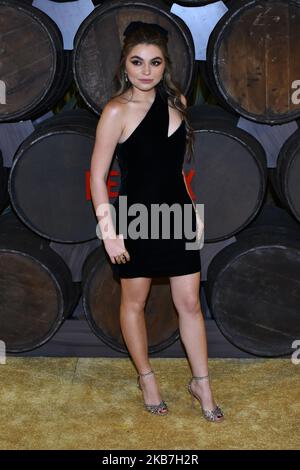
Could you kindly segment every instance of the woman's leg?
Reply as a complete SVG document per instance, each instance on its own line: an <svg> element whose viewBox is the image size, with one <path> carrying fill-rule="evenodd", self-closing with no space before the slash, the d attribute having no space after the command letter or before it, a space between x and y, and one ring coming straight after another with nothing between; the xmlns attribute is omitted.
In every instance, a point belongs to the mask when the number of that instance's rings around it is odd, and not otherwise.
<svg viewBox="0 0 300 470"><path fill-rule="evenodd" d="M191 367L193 376L204 376L208 375L208 362L207 343L205 325L200 304L200 272L190 274L181 276L170 277L170 284L173 300L179 316L179 325L180 335L186 350ZM209 380L202 380L198 381L194 380L192 383L192 390L200 396L202 400L202 406L206 409L211 409L215 407L215 404L210 386Z"/></svg>
<svg viewBox="0 0 300 470"><path fill-rule="evenodd" d="M138 278L120 278L121 286L120 325L125 343L139 374L148 373L152 368L148 356L148 344L144 310L151 285L151 278L140 277ZM161 401L161 397L156 380L155 375L151 374L144 377L140 377L140 384L143 391L145 403L149 404L158 405Z"/></svg>

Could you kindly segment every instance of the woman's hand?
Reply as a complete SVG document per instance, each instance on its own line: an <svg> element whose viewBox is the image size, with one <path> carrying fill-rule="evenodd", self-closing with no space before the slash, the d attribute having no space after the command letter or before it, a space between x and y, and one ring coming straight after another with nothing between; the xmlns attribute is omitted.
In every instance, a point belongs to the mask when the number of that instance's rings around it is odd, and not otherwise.
<svg viewBox="0 0 300 470"><path fill-rule="evenodd" d="M104 245L112 263L115 264L119 264L123 263L123 264L130 260L130 256L128 251L127 251L124 243L124 239L123 234L119 234L118 236L117 234L115 239L110 239L108 238L103 240Z"/></svg>

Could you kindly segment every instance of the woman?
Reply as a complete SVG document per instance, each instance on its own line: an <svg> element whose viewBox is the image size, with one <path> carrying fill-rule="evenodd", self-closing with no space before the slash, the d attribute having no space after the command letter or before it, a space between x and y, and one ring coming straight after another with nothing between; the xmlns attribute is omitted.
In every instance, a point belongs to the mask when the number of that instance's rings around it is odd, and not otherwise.
<svg viewBox="0 0 300 470"><path fill-rule="evenodd" d="M172 70L167 48L168 31L156 24L137 21L129 24L124 33L125 38L120 62L116 77L121 87L103 109L96 133L96 140L91 163L91 193L106 251L121 283L120 323L123 336L130 354L138 371L138 386L143 391L145 409L155 414L166 415L168 411L167 404L162 400L156 378L149 361L144 309L153 276L169 276L173 301L178 312L180 334L186 350L193 374L188 386L193 401L199 400L204 417L210 421L219 422L224 418L222 411L214 401L209 383L207 349L205 326L201 311L199 294L201 263L199 249L186 249L186 242L192 238L184 236L175 239L173 225L170 239L148 237L124 236L117 223L115 228L110 214L100 211L109 201L106 185L107 176L116 147L121 171L121 187L115 209L120 212L120 196L126 196L128 208L138 202L148 209L147 218L142 221L143 229L153 220L149 216L151 205L165 202L171 204L176 202L182 209L186 203L191 209L192 216L189 220L198 241L203 230L203 225L189 195L185 184L182 166L186 148L191 155L193 151L193 134L186 117L186 100L172 80Z"/></svg>

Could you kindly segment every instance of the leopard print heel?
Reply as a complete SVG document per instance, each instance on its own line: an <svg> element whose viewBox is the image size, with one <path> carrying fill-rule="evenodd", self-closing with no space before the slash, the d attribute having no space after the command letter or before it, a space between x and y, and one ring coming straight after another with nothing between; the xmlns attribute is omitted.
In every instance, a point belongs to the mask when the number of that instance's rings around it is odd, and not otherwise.
<svg viewBox="0 0 300 470"><path fill-rule="evenodd" d="M168 412L168 408L166 403L163 399L158 405L153 405L144 403L144 408L149 412L153 414L160 415L166 415ZM140 377L142 376L146 376L154 373L153 369L149 372L144 374L139 374L137 377L137 385L140 390L142 390L140 383Z"/></svg>

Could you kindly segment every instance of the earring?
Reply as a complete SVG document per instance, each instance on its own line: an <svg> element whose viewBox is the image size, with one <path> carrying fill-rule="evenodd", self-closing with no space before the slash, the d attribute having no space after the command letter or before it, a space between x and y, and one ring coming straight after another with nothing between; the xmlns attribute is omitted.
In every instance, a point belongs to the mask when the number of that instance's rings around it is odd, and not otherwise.
<svg viewBox="0 0 300 470"><path fill-rule="evenodd" d="M128 82L128 77L126 73L125 74L125 81Z"/></svg>

